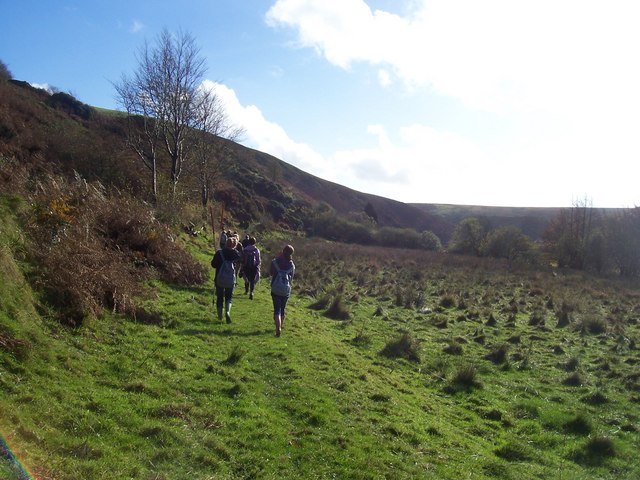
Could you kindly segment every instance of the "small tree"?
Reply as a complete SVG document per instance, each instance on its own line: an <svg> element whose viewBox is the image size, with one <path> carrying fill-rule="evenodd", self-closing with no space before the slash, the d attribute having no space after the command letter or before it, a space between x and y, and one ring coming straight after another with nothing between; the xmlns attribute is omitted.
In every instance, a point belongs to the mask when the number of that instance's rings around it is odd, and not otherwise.
<svg viewBox="0 0 640 480"><path fill-rule="evenodd" d="M364 209L364 213L368 216L377 224L378 222L378 216L376 211L373 205L369 202L365 205Z"/></svg>
<svg viewBox="0 0 640 480"><path fill-rule="evenodd" d="M459 222L452 235L449 245L449 250L453 253L472 254L477 256L481 256L483 244L485 239L485 229L477 217L467 217Z"/></svg>
<svg viewBox="0 0 640 480"><path fill-rule="evenodd" d="M543 236L549 250L555 255L559 265L579 269L584 269L587 249L597 219L594 214L591 201L587 198L575 201L571 208L561 210L557 217L552 221Z"/></svg>
<svg viewBox="0 0 640 480"><path fill-rule="evenodd" d="M531 254L532 248L532 242L520 229L514 226L500 227L490 232L487 236L485 245L483 250L485 255L497 258L504 258L510 261L526 258Z"/></svg>
<svg viewBox="0 0 640 480"><path fill-rule="evenodd" d="M615 268L622 276L629 277L640 275L640 206L629 210L625 210L615 217L609 220L607 224L607 257Z"/></svg>
<svg viewBox="0 0 640 480"><path fill-rule="evenodd" d="M431 231L423 231L420 236L420 244L423 249L431 251L442 251L442 244L440 238L436 234Z"/></svg>
<svg viewBox="0 0 640 480"><path fill-rule="evenodd" d="M0 81L7 81L12 79L13 77L8 67L4 62L0 61Z"/></svg>

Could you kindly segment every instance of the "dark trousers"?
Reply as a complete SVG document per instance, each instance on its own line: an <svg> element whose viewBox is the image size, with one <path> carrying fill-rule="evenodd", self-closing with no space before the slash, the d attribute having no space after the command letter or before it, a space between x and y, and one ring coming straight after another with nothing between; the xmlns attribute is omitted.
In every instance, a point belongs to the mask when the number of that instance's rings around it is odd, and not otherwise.
<svg viewBox="0 0 640 480"><path fill-rule="evenodd" d="M218 311L222 311L223 307L226 305L231 305L232 301L233 292L234 288L233 287L229 288L225 288L216 286L216 304Z"/></svg>

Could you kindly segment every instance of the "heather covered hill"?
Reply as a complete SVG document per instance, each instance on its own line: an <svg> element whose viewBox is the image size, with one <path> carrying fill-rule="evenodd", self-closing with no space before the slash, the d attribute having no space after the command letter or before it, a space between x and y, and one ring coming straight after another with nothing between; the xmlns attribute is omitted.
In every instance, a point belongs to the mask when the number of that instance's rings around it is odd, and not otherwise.
<svg viewBox="0 0 640 480"><path fill-rule="evenodd" d="M50 95L45 91L33 88L24 81L0 82L0 155L17 158L22 162L70 173L76 171L88 180L98 179L105 184L128 190L137 195L145 195L148 174L125 144L124 127L125 117L115 112L95 109L82 103L65 93ZM379 226L387 226L428 230L446 238L454 226L442 218L403 203L356 191L311 175L270 155L244 147L236 143L225 141L225 162L227 167L214 192L214 199L225 203L225 207L241 224L248 225L253 222L268 220L298 229L310 211L320 203L328 204L339 214L362 213L369 203L376 216ZM198 186L186 176L181 186L182 194L197 201Z"/></svg>

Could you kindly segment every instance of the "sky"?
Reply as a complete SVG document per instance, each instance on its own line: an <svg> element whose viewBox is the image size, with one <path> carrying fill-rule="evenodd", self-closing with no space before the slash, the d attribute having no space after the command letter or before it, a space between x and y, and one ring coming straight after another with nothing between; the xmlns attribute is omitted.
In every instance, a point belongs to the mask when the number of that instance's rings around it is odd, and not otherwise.
<svg viewBox="0 0 640 480"><path fill-rule="evenodd" d="M164 27L173 33L185 32L194 37L208 68L205 83L222 99L231 122L245 129L239 143L275 156L307 172L354 189L404 202L529 207L567 207L586 200L596 208L640 206L640 60L640 3L636 0L109 0L0 0L0 57L16 79L70 93L83 102L98 107L117 109L118 105L113 84L137 69L137 54L146 42L152 46Z"/></svg>

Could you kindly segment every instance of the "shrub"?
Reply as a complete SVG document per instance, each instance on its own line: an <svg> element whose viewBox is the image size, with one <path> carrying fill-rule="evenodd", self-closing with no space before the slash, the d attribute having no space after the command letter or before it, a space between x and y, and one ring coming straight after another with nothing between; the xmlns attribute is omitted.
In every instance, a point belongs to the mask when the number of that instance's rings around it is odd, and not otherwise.
<svg viewBox="0 0 640 480"><path fill-rule="evenodd" d="M246 351L237 345L233 347L233 348L229 355L222 363L225 365L233 365L237 363L242 359L246 352Z"/></svg>
<svg viewBox="0 0 640 480"><path fill-rule="evenodd" d="M456 300L455 296L450 294L445 294L440 300L439 305L444 308L450 308L456 305Z"/></svg>
<svg viewBox="0 0 640 480"><path fill-rule="evenodd" d="M461 355L463 352L463 347L457 342L451 339L443 349L444 352L453 355Z"/></svg>
<svg viewBox="0 0 640 480"><path fill-rule="evenodd" d="M443 247L440 238L434 233L430 231L423 231L420 236L420 244L421 248L429 251L433 251L440 252Z"/></svg>
<svg viewBox="0 0 640 480"><path fill-rule="evenodd" d="M7 352L18 360L25 360L28 356L32 347L32 345L28 341L16 338L4 325L0 325L0 350Z"/></svg>
<svg viewBox="0 0 640 480"><path fill-rule="evenodd" d="M42 187L32 201L34 208L25 223L34 242L30 250L31 257L44 273L43 289L52 305L58 309L61 322L70 326L80 326L88 315L98 315L104 307L137 317L140 312L135 305L134 298L139 294L141 280L156 272L164 279L180 285L192 285L205 282L205 267L197 262L178 245L169 229L155 220L152 210L140 202L121 196L108 196L101 184L89 184L79 177L72 181L46 176L40 179Z"/></svg>
<svg viewBox="0 0 640 480"><path fill-rule="evenodd" d="M408 360L417 362L420 361L419 350L419 343L413 339L409 333L404 333L398 338L387 343L380 353L387 358L404 358Z"/></svg>
<svg viewBox="0 0 640 480"><path fill-rule="evenodd" d="M606 458L615 457L617 454L617 450L614 442L610 437L604 436L594 436L587 441L583 448L575 453L575 460L581 463L592 465L600 465Z"/></svg>
<svg viewBox="0 0 640 480"><path fill-rule="evenodd" d="M609 401L605 394L599 391L597 391L590 394L586 395L581 398L581 401L593 405L601 405L607 403Z"/></svg>
<svg viewBox="0 0 640 480"><path fill-rule="evenodd" d="M7 81L12 79L13 77L8 67L4 62L0 61L0 81Z"/></svg>
<svg viewBox="0 0 640 480"><path fill-rule="evenodd" d="M597 436L592 438L587 442L586 447L586 451L590 454L596 456L604 456L611 457L616 455L616 450L614 441L610 437L604 436Z"/></svg>
<svg viewBox="0 0 640 480"><path fill-rule="evenodd" d="M318 299L314 302L310 304L308 308L312 309L313 310L323 310L327 308L331 302L331 296L329 295L323 295Z"/></svg>
<svg viewBox="0 0 640 480"><path fill-rule="evenodd" d="M557 327L563 327L569 325L571 321L571 315L575 309L572 305L565 301L563 301L559 309L556 313L557 319Z"/></svg>
<svg viewBox="0 0 640 480"><path fill-rule="evenodd" d="M483 250L485 255L497 258L504 258L510 261L518 259L526 259L531 256L532 246L531 240L518 228L514 226L500 227L490 232L487 236L485 245Z"/></svg>
<svg viewBox="0 0 640 480"><path fill-rule="evenodd" d="M579 365L579 359L576 357L572 357L567 360L567 361L564 366L564 369L567 371L572 372L576 371Z"/></svg>

